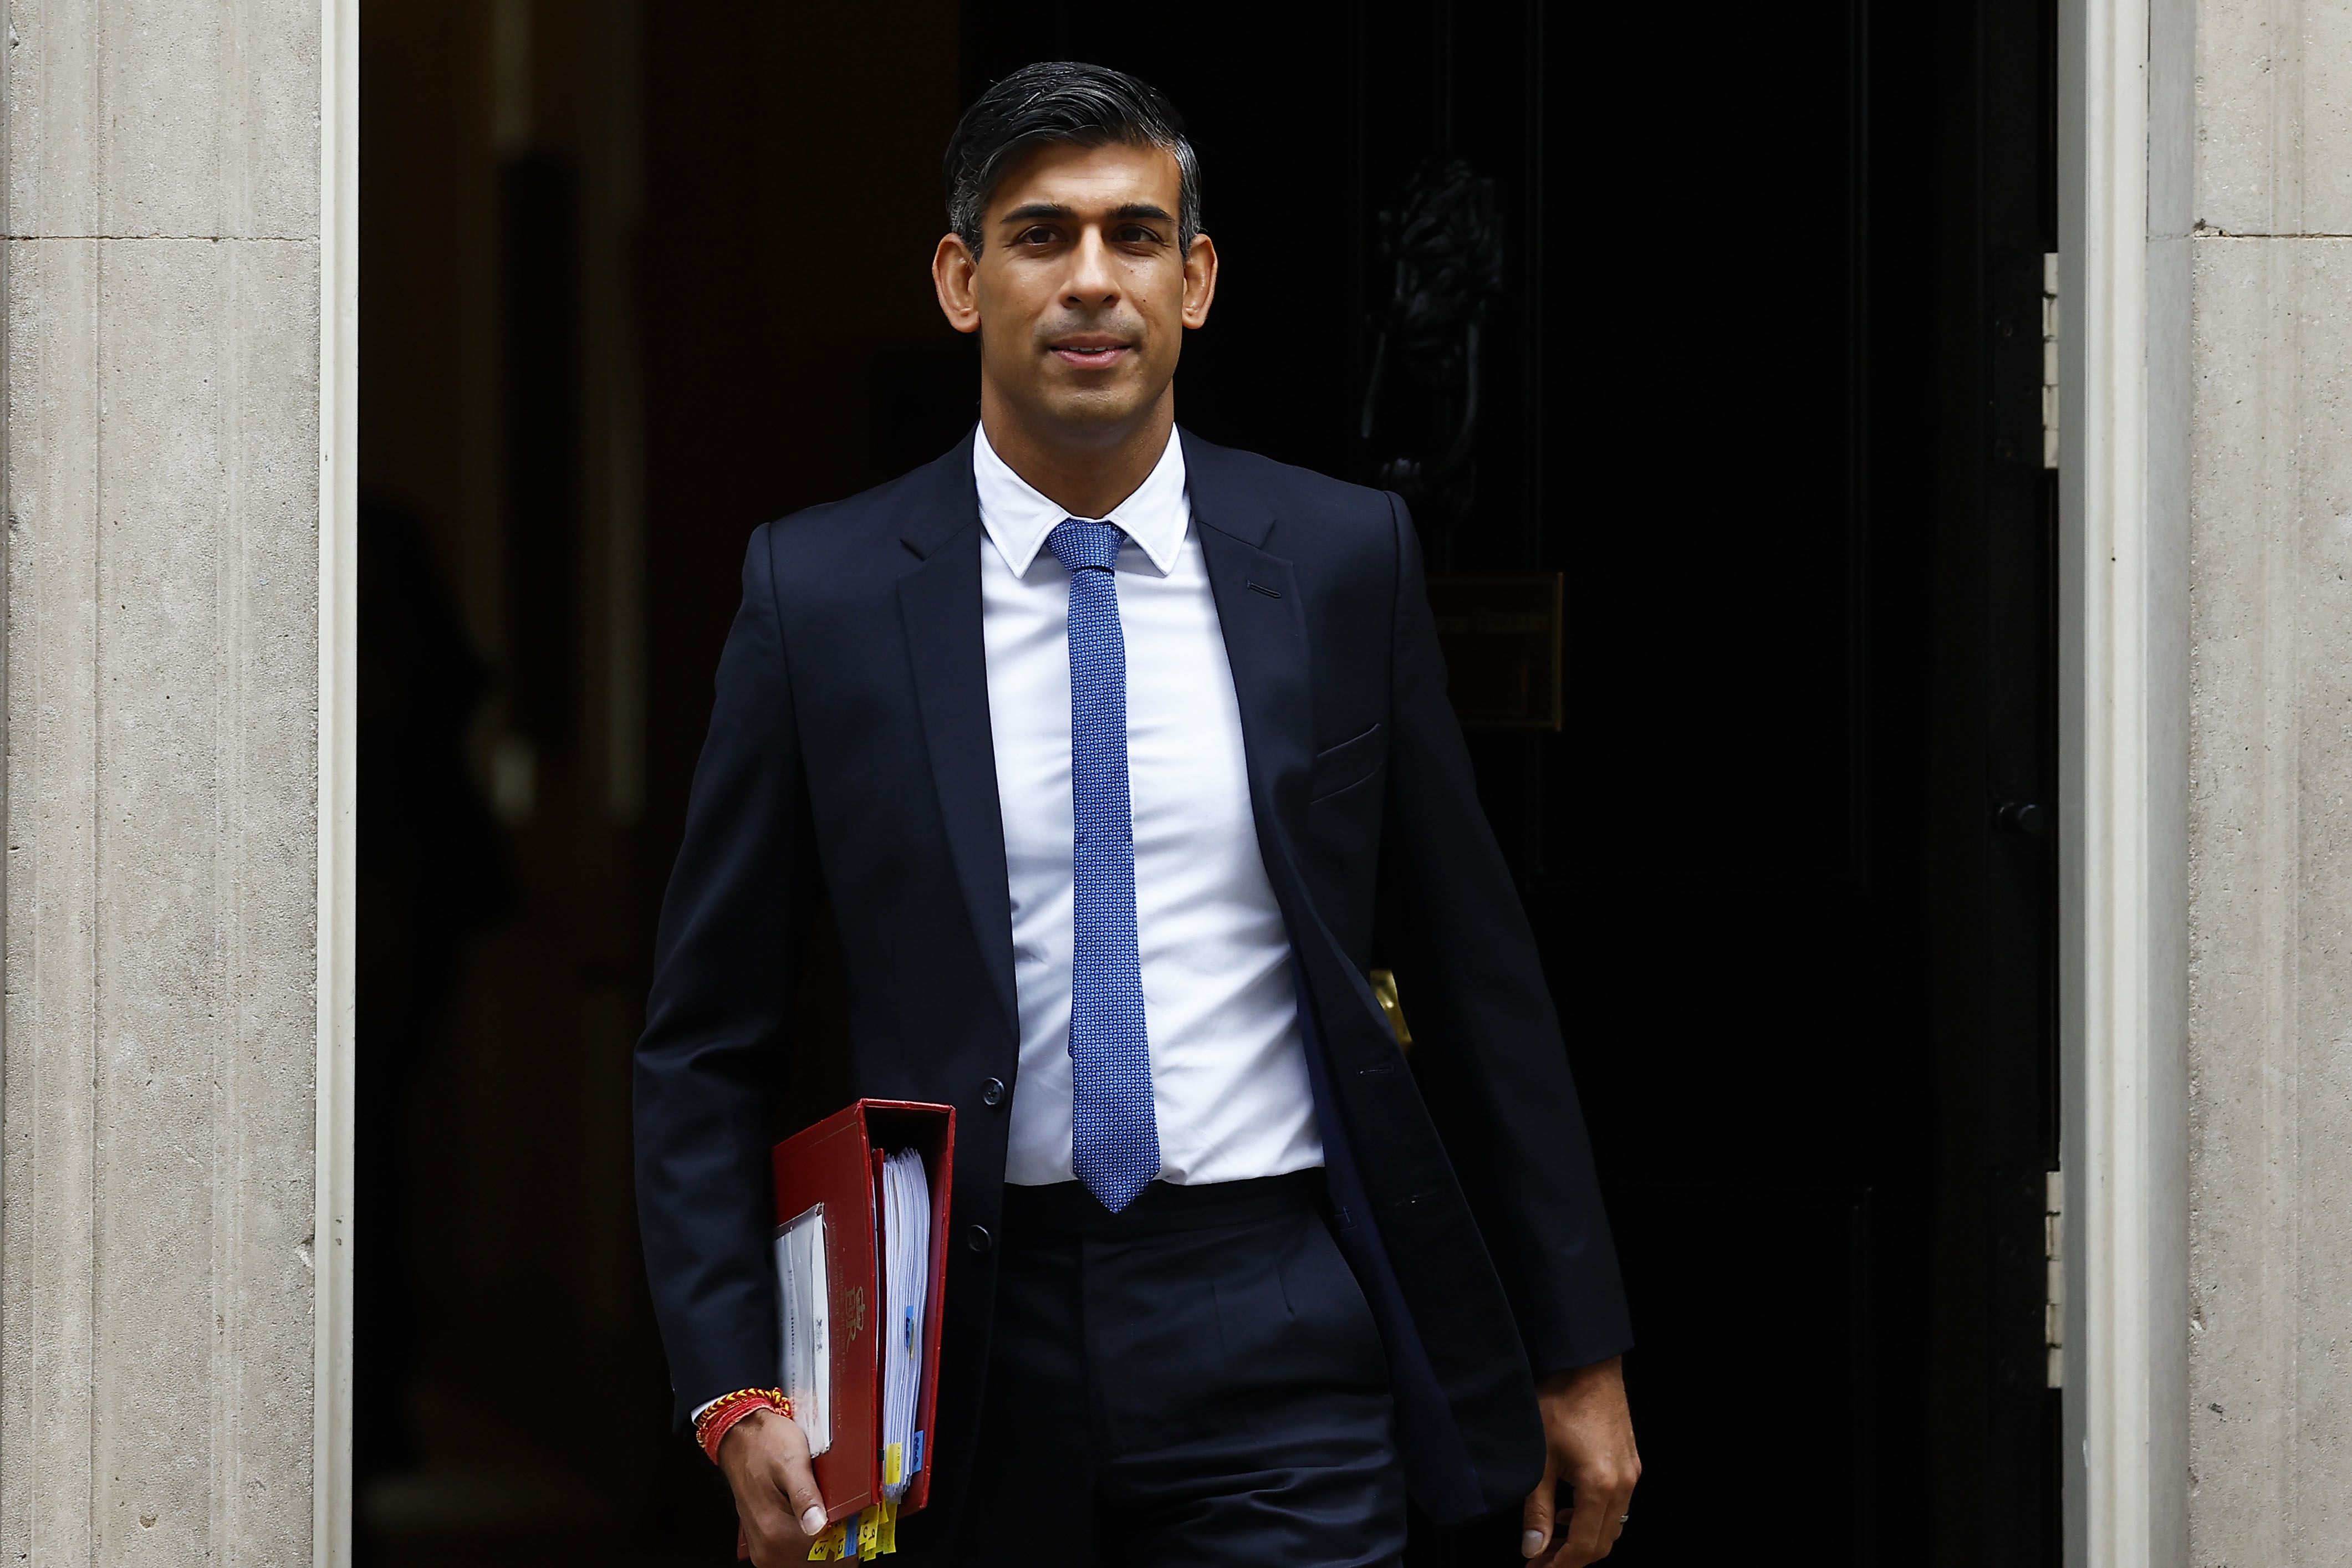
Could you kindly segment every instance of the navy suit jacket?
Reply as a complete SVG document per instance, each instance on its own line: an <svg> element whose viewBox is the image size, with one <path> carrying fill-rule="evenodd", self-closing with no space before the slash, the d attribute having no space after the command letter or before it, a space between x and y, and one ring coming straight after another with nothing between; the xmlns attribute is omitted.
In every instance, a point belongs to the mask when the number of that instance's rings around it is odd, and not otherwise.
<svg viewBox="0 0 2352 1568"><path fill-rule="evenodd" d="M1631 1340L1618 1271L1559 1030L1528 923L1479 803L1445 682L1414 533L1401 500L1183 434L1190 502L1234 673L1259 847L1293 945L1339 1238L1381 1324L1400 1408L1399 1437L1414 1495L1442 1521L1515 1505L1538 1480L1544 1457L1533 1380L1619 1353ZM969 439L934 463L860 496L768 524L754 533L661 925L647 1020L635 1061L637 1189L650 1280L679 1411L778 1375L768 1137L787 1061L796 965L810 912L829 899L847 982L852 1077L857 1094L953 1103L959 1122L933 1499L945 1524L959 1510L987 1365L1009 1117L982 1087L1016 1079L1018 1031L1008 887L982 645L980 525ZM1395 972L1416 1040L1409 1061L1366 980L1375 954Z"/></svg>

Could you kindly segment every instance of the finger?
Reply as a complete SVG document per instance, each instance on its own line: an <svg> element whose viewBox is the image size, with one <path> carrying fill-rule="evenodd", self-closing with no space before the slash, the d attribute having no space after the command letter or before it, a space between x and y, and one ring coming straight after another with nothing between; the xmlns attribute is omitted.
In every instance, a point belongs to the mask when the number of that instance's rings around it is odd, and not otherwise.
<svg viewBox="0 0 2352 1568"><path fill-rule="evenodd" d="M1618 1539L1623 1531L1631 1494L1622 1490L1614 1490L1601 1497L1596 1504L1598 1522L1598 1541L1591 1556L1595 1562L1610 1556Z"/></svg>
<svg viewBox="0 0 2352 1568"><path fill-rule="evenodd" d="M1539 1484L1528 1497L1523 1507L1522 1558L1532 1559L1540 1556L1550 1543L1554 1519L1558 1473L1556 1458L1548 1454L1546 1466Z"/></svg>
<svg viewBox="0 0 2352 1568"><path fill-rule="evenodd" d="M1614 1521L1607 1511L1612 1492L1596 1479L1579 1481L1572 1489L1572 1505L1569 1520L1560 1533L1562 1545L1559 1560L1579 1568L1598 1559L1605 1550L1604 1524Z"/></svg>
<svg viewBox="0 0 2352 1568"><path fill-rule="evenodd" d="M1550 1538L1549 1548L1534 1560L1529 1568L1580 1568L1591 1560L1589 1553L1580 1552L1572 1542L1574 1518L1574 1500L1572 1491L1570 1496L1556 1508L1554 1528Z"/></svg>
<svg viewBox="0 0 2352 1568"><path fill-rule="evenodd" d="M1632 1474L1613 1494L1607 1514L1607 1542L1612 1545L1624 1530L1630 1515L1632 1499L1640 1479L1640 1464L1637 1457L1633 1463Z"/></svg>
<svg viewBox="0 0 2352 1568"><path fill-rule="evenodd" d="M1633 1481L1610 1474L1592 1479L1573 1490L1575 1503L1569 1523L1560 1531L1561 1545L1556 1561L1562 1564L1584 1565L1607 1558L1624 1528L1629 1512Z"/></svg>
<svg viewBox="0 0 2352 1568"><path fill-rule="evenodd" d="M1622 1533L1630 1512L1632 1488L1628 1485L1612 1492L1607 1500L1603 1515L1602 1554L1606 1555Z"/></svg>
<svg viewBox="0 0 2352 1568"><path fill-rule="evenodd" d="M1633 1497L1642 1477L1642 1464L1638 1454L1629 1447L1614 1467L1613 1483L1609 1490L1604 1516L1603 1553L1622 1534L1630 1516Z"/></svg>
<svg viewBox="0 0 2352 1568"><path fill-rule="evenodd" d="M827 1514L806 1453L805 1441L793 1443L782 1460L781 1493L788 1500L791 1511L802 1533L812 1538L824 1531Z"/></svg>

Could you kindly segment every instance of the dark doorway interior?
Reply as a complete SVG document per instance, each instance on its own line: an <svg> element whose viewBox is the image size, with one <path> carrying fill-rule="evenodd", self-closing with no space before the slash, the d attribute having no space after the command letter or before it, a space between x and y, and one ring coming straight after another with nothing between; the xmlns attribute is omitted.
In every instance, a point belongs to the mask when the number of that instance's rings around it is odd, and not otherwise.
<svg viewBox="0 0 2352 1568"><path fill-rule="evenodd" d="M972 417L973 367L929 301L940 147L969 94L1025 59L1075 54L1132 68L1167 89L1192 120L1226 274L1213 324L1186 349L1180 416L1210 438L1409 490L1466 633L1455 651L1485 796L1549 955L1635 1299L1634 1397L1649 1472L1618 1563L2056 1563L2055 1395L2043 1386L2042 1173L2053 1165L2052 486L2041 463L2042 255L2054 245L2048 0L1707 7L1674 16L1426 0L1194 7L1182 25L1043 3L752 8L706 0L381 0L365 14L362 438L367 606L361 1374L363 1551L377 1563L725 1563L732 1535L718 1478L663 1427L665 1377L638 1277L626 1159L626 1053L744 536L764 517L860 488L935 454ZM1476 609L1553 572L1563 580L1561 684L1479 639ZM1516 1562L1514 1521L1416 1544L1428 1564ZM836 1003L819 955L806 1033L823 1042ZM822 1043L800 1065L803 1103L834 1099ZM1449 1099L1437 1041L1417 1055L1427 1094Z"/></svg>

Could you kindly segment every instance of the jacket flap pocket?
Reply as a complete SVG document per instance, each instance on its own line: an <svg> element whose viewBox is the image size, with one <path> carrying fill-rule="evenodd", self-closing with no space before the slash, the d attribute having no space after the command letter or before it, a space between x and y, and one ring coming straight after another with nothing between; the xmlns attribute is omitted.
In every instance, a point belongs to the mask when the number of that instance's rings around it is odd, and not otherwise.
<svg viewBox="0 0 2352 1568"><path fill-rule="evenodd" d="M1384 728L1377 722L1365 731L1318 753L1311 767L1309 802L1347 789L1370 777L1379 768L1384 757Z"/></svg>

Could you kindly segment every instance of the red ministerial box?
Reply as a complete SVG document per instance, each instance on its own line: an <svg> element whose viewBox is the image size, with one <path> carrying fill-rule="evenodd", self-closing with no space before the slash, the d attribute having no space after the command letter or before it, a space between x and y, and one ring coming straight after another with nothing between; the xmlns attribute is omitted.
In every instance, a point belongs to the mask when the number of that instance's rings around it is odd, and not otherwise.
<svg viewBox="0 0 2352 1568"><path fill-rule="evenodd" d="M921 1509L929 1499L946 1268L954 1134L954 1109L949 1105L863 1099L774 1146L772 1160L778 1232L818 1204L824 1205L832 1383L832 1441L812 1465L830 1521L840 1521L883 1499L879 1435L883 1388L881 1344L884 1294L877 1245L877 1184L882 1152L911 1148L922 1153L930 1190L931 1234L917 1427L926 1456L899 1507L902 1513Z"/></svg>

